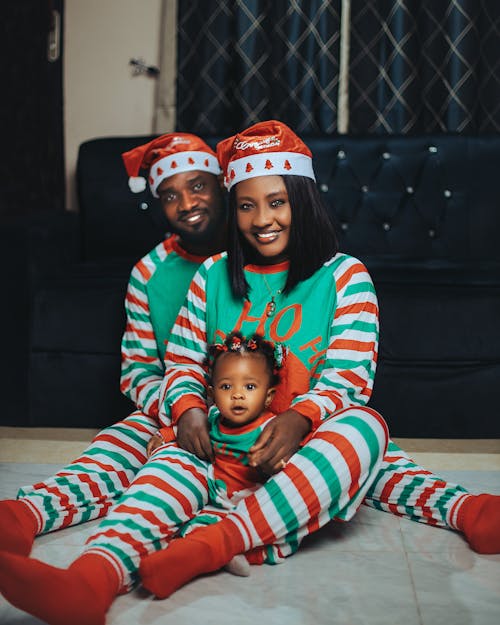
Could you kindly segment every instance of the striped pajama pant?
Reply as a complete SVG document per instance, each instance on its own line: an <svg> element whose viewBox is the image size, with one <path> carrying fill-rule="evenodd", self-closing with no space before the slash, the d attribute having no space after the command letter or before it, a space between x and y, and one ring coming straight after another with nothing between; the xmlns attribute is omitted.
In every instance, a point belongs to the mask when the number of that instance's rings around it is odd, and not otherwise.
<svg viewBox="0 0 500 625"><path fill-rule="evenodd" d="M466 490L447 483L416 465L390 441L387 451L387 431L384 421L369 407L348 408L322 424L310 441L293 456L285 468L228 512L240 529L248 550L262 550L263 560L271 563L280 561L297 549L302 539L332 519L349 521L362 503L430 524L454 528L453 515ZM20 489L18 496L28 503L39 519L39 533L44 533L106 515L94 534L89 538L86 550L104 555L115 564L122 577L124 588L133 586L141 557L165 546L178 529L200 512L213 515L213 508L207 507L206 463L172 445L161 446L147 461L146 445L158 427L156 420L137 412L99 433L82 456L52 477L40 483Z"/></svg>

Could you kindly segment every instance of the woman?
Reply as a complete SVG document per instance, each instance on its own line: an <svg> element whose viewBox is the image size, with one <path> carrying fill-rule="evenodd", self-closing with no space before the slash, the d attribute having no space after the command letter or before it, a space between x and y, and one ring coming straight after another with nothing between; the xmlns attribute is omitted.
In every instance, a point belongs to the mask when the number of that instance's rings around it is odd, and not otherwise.
<svg viewBox="0 0 500 625"><path fill-rule="evenodd" d="M106 612L117 593L131 589L139 574L145 587L163 598L197 575L220 568L241 552L252 562L277 562L295 551L304 537L332 519L349 520L384 474L388 434L383 418L365 405L371 395L377 354L378 312L373 285L361 262L337 252L335 234L321 205L315 185L310 151L290 129L278 122L265 122L219 144L218 153L230 191L231 213L229 252L209 259L196 274L169 343L162 418L164 426L176 425L179 445L192 453L191 461L180 464L168 454L169 446L160 446L88 542L85 552L65 571L25 557L8 554L0 555L0 589L9 601L49 623L103 624ZM273 476L217 523L197 529L182 539L170 531L172 518L178 523L192 520L201 505L189 483L199 478L197 458L212 458L207 425L205 357L209 343L235 329L245 334L257 333L286 344L290 351L280 387L270 408L278 414L250 451L250 463ZM424 500L431 522L443 524L452 515L455 528L464 530L470 541L479 508L498 508L498 498L481 499L442 484L434 484L431 497ZM182 498L175 510L164 507L164 494L173 492Z"/></svg>
<svg viewBox="0 0 500 625"><path fill-rule="evenodd" d="M142 584L162 598L191 578L224 565L235 553L248 552L250 562L275 562L296 550L303 537L332 518L349 520L366 494L364 503L434 525L461 530L475 551L492 553L500 551L500 498L489 495L470 496L463 488L445 482L413 464L392 442L382 464L364 465L364 481L356 492L353 483L343 496L322 490L324 471L330 471L326 482L338 485L339 443L337 427L365 417L365 435L380 417L364 406L371 394L377 354L378 309L370 277L359 260L337 252L334 233L322 205L315 183L310 151L285 124L273 121L260 123L220 143L217 152L230 194L229 253L206 262L196 275L169 342L167 375L164 390L165 410L170 412L183 447L204 458L211 454L206 431L205 382L201 365L208 340L231 329L262 332L270 339L286 342L292 354L279 399L271 408L280 415L269 425L253 450L252 462L270 473L283 470L221 522L181 540L174 540L166 551L146 556L141 566ZM364 442L351 433L345 440L351 455L341 460L357 464ZM316 453L322 460L321 470L315 465ZM168 576L175 566L176 578Z"/></svg>

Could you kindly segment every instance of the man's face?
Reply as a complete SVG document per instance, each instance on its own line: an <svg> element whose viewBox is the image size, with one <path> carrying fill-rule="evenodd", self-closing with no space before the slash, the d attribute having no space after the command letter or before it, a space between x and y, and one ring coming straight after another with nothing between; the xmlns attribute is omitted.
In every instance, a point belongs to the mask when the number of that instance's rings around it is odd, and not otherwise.
<svg viewBox="0 0 500 625"><path fill-rule="evenodd" d="M215 175L200 171L190 171L172 175L161 182L157 190L163 211L170 225L171 231L179 235L183 241L197 243L209 241L224 225L224 208L222 192L219 180Z"/></svg>

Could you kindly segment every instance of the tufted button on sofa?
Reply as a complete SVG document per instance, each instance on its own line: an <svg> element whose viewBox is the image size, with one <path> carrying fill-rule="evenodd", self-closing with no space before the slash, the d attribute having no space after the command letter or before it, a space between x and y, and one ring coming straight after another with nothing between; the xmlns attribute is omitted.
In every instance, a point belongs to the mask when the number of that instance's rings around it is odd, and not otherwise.
<svg viewBox="0 0 500 625"><path fill-rule="evenodd" d="M313 152L318 186L338 230L341 250L356 256L366 264L374 280L380 307L381 326L378 370L370 404L384 415L394 436L451 437L500 437L497 391L500 380L500 136L442 135L431 136L303 137ZM34 286L30 346L30 423L34 425L67 425L100 427L125 416L132 407L119 396L119 350L124 321L122 301L131 265L159 241L163 230L160 207L148 195L134 196L129 192L120 154L152 137L98 138L81 144L78 168L80 210L78 233L81 244L78 259L37 280ZM218 137L204 137L213 146Z"/></svg>
<svg viewBox="0 0 500 625"><path fill-rule="evenodd" d="M498 193L500 165L500 136L481 136L438 135L407 137L342 137L310 140L320 191L338 227L341 249L363 260L373 277L379 299L381 322L379 361L371 405L383 413L394 433L404 436L498 436L500 429L495 389L500 382L500 197Z"/></svg>

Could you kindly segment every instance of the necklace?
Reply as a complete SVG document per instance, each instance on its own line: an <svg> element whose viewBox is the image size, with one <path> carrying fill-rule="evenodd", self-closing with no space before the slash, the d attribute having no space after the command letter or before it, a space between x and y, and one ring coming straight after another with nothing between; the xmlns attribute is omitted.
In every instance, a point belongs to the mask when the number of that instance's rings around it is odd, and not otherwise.
<svg viewBox="0 0 500 625"><path fill-rule="evenodd" d="M282 293L282 289L278 289L273 292L268 283L266 278L264 274L262 274L263 279L267 289L271 298L269 302L267 303L266 308L266 313L267 317L271 317L275 314L276 308L275 298Z"/></svg>

